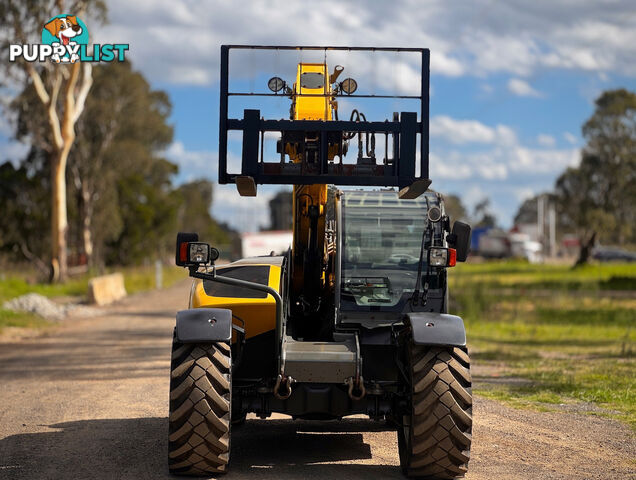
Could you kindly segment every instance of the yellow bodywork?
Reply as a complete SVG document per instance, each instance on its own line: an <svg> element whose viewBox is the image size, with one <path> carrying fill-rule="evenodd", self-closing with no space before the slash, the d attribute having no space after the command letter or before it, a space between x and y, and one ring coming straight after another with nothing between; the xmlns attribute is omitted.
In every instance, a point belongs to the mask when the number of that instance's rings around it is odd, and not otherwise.
<svg viewBox="0 0 636 480"><path fill-rule="evenodd" d="M332 88L328 81L329 75L326 64L302 63L298 64L296 79L293 90L295 96L293 120L332 120ZM301 81L301 75L305 73L320 73L325 80L320 88L311 88L303 87Z"/></svg>
<svg viewBox="0 0 636 480"><path fill-rule="evenodd" d="M333 112L337 110L337 103L329 78L328 66L326 64L308 63L299 63L297 67L296 81L293 86L292 95L291 116L292 120L312 120L331 121L333 118ZM302 86L301 76L306 73L320 73L323 77L323 84L318 88L308 88ZM290 156L292 162L297 163L301 161L294 145L287 144L285 147L285 153ZM334 157L338 154L338 149L335 145L329 147L328 155L329 161L333 161Z"/></svg>
<svg viewBox="0 0 636 480"><path fill-rule="evenodd" d="M308 245L310 222L307 212L310 205L318 205L320 213L316 235L317 248L319 252L325 252L325 206L327 202L327 185L321 184L314 185L295 185L293 191L293 237L294 241L292 248L293 267L292 288L294 294L298 294L302 289L306 273L303 268L303 262L302 253L307 249ZM316 120L329 121L333 120L332 109L337 109L337 104L334 99L332 87L329 81L329 75L328 66L323 63L299 63L297 67L296 81L293 86L292 120ZM303 73L320 73L324 78L321 88L307 88L302 86L301 77ZM286 145L286 152L294 162L300 162L294 146ZM329 160L333 160L338 147L330 147L328 156ZM323 271L320 280L320 285L324 289L327 280Z"/></svg>
<svg viewBox="0 0 636 480"><path fill-rule="evenodd" d="M244 321L244 325L234 317L233 321L237 326L245 328L246 339L268 332L276 328L276 307L274 298L270 295L265 298L219 297L208 295L205 290L202 280L196 279L193 283L190 298L190 308L206 307L211 308L226 308L231 310L232 314ZM217 267L217 275L222 276L224 268L232 267L265 266L270 267L268 285L280 293L281 281L281 268L282 258L280 264L265 263L258 258L246 259L226 265ZM269 257L267 260L277 258L281 257ZM233 342L235 339L233 334Z"/></svg>

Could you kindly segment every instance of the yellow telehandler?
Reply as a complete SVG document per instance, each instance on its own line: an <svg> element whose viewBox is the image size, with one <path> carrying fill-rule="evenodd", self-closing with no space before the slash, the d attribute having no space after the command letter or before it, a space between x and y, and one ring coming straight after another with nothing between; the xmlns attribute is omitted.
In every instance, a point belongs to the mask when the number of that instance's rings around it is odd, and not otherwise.
<svg viewBox="0 0 636 480"><path fill-rule="evenodd" d="M169 468L172 473L202 475L228 471L231 428L252 412L264 419L274 411L299 419L337 419L357 413L388 422L397 430L400 465L407 476L445 479L463 476L467 469L471 442L472 404L470 365L462 318L448 313L447 269L467 258L471 227L456 221L451 230L441 195L428 190L428 127L429 53L427 49L354 48L344 47L221 46L219 183L235 183L241 196L256 196L258 184L293 185L293 243L284 254L243 259L215 267L219 252L192 233L177 234L176 264L188 268L193 281L188 309L177 313L172 352L169 424ZM345 68L337 64L332 71L327 63L298 62L291 83L276 75L266 83L271 92L259 95L290 99L289 120L263 119L259 109L244 109L242 118L229 118L228 102L233 97L257 98L257 93L229 91L230 54L236 50L265 51L356 52L409 52L421 60L421 92L411 96L356 95L357 81L351 78L339 79ZM370 121L355 108L347 120L338 120L338 99L374 98L409 98L419 102L419 112L394 113L390 121ZM241 172L228 172L228 131L242 132ZM276 159L265 158L264 136L276 136ZM344 162L351 143L358 150L355 162ZM376 136L384 141L384 159L377 154ZM395 187L390 189L342 189L343 184L356 187Z"/></svg>

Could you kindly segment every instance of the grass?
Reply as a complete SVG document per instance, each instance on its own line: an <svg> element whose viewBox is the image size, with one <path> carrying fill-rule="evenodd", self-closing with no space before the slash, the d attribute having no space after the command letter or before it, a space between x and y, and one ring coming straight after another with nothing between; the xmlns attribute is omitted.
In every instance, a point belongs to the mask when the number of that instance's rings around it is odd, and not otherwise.
<svg viewBox="0 0 636 480"><path fill-rule="evenodd" d="M48 297L71 296L85 296L87 291L88 276L75 277L71 279L65 284L30 283L25 276L18 274L10 274L0 281L0 303L4 303L4 301L29 293L36 293Z"/></svg>
<svg viewBox="0 0 636 480"><path fill-rule="evenodd" d="M493 262L485 264L462 265L453 270L450 280L451 290L451 308L464 317L469 343L475 364L492 367L504 377L524 378L528 381L488 383L488 379L476 378L475 392L519 406L528 406L541 409L551 408L556 404L593 404L597 407L588 410L618 418L636 428L636 289L636 268L632 265L592 265L574 270L567 266L547 265L531 265L521 262Z"/></svg>
<svg viewBox="0 0 636 480"><path fill-rule="evenodd" d="M36 315L30 313L20 312L15 312L3 309L0 308L0 332L3 327L11 327L34 328L41 328L48 325L47 321Z"/></svg>
<svg viewBox="0 0 636 480"><path fill-rule="evenodd" d="M154 267L130 267L123 270L126 291L131 294L154 289L156 284L155 281L155 272ZM173 266L168 267L163 266L163 277L162 284L164 288L168 287L188 277L188 273L184 268Z"/></svg>
<svg viewBox="0 0 636 480"><path fill-rule="evenodd" d="M4 274L0 281L0 333L4 327L43 328L50 323L35 314L19 312L12 312L1 307L4 302L13 298L29 293L37 293L46 297L78 297L78 301L86 297L90 278L98 274L85 274L73 277L63 284L55 284L37 283L29 281L26 273ZM112 270L123 272L126 291L130 294L155 289L155 266L139 266L114 269ZM163 266L163 287L169 287L178 281L187 277L187 273L184 269L172 266Z"/></svg>
<svg viewBox="0 0 636 480"><path fill-rule="evenodd" d="M487 263L462 265L452 272L452 281L455 286L481 284L488 287L492 287L540 290L560 290L565 291L578 290L591 291L614 290L625 290L632 291L636 290L636 277L634 264L593 264L574 269L565 265L551 265L531 264L521 261L496 261Z"/></svg>

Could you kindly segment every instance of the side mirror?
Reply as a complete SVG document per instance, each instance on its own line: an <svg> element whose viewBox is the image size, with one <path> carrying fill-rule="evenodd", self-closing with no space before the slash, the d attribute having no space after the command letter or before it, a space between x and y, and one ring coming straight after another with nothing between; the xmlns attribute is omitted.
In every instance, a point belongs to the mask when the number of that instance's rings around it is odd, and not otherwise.
<svg viewBox="0 0 636 480"><path fill-rule="evenodd" d="M177 266L190 267L208 264L218 259L220 254L218 250L203 242L198 242L198 234L194 233L189 233L179 232L177 236L175 262Z"/></svg>
<svg viewBox="0 0 636 480"><path fill-rule="evenodd" d="M469 252L471 240L471 229L470 225L459 221L455 221L450 235L448 235L447 240L450 246L456 249L457 253L457 261L464 262L467 258Z"/></svg>

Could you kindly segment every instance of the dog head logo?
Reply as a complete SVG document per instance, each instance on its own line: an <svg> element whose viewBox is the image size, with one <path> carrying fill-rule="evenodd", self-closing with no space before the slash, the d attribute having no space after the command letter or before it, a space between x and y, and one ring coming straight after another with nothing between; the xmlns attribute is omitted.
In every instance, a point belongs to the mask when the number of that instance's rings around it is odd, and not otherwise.
<svg viewBox="0 0 636 480"><path fill-rule="evenodd" d="M83 21L74 15L59 15L46 22L42 31L42 42L53 46L55 52L65 52L62 54L56 53L50 57L55 63L65 62L69 62L73 63L80 58L78 53L80 44L88 44L88 31Z"/></svg>

